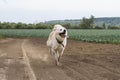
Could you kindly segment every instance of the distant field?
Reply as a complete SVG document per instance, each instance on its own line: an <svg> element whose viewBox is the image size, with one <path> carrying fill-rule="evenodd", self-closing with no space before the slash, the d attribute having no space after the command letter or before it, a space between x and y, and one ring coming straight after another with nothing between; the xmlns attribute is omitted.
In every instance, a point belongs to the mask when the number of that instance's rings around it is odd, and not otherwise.
<svg viewBox="0 0 120 80"><path fill-rule="evenodd" d="M44 38L48 37L50 30L48 29L1 29L0 31L0 35L2 35L8 37L40 37Z"/></svg>
<svg viewBox="0 0 120 80"><path fill-rule="evenodd" d="M69 30L69 34L71 39L80 40L82 41L93 42L108 43L117 43L115 44L120 43L120 30Z"/></svg>
<svg viewBox="0 0 120 80"><path fill-rule="evenodd" d="M71 39L85 41L89 42L93 42L108 43L116 43L116 44L120 43L120 30L80 30L70 29L69 31L68 29L69 38ZM7 37L40 37L44 38L48 37L49 34L51 30L47 29L36 29L38 30L34 29L1 29L0 31L0 35Z"/></svg>

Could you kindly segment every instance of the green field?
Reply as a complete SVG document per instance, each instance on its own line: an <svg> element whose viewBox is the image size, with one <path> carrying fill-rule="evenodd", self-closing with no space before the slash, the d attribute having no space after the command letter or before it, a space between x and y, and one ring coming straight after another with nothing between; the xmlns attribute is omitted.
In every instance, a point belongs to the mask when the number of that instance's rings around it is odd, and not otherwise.
<svg viewBox="0 0 120 80"><path fill-rule="evenodd" d="M69 33L71 39L80 40L82 41L93 42L108 43L117 43L115 44L120 43L120 30L70 30Z"/></svg>
<svg viewBox="0 0 120 80"><path fill-rule="evenodd" d="M82 30L78 29L80 30L70 29L68 31L69 38L71 39L85 41L89 42L93 42L108 43L113 43L117 44L120 43L120 30ZM0 35L7 37L40 37L44 38L48 37L49 34L51 30L47 29L1 29L0 31Z"/></svg>
<svg viewBox="0 0 120 80"><path fill-rule="evenodd" d="M48 37L50 30L48 29L1 29L0 31L0 35L8 37L40 37L44 38Z"/></svg>

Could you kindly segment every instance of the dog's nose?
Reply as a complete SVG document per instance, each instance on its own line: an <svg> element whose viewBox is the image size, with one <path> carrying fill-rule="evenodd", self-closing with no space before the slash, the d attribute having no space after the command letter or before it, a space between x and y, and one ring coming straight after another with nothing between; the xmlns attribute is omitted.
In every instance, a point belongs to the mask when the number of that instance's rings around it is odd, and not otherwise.
<svg viewBox="0 0 120 80"><path fill-rule="evenodd" d="M66 33L66 30L64 30L64 33Z"/></svg>
<svg viewBox="0 0 120 80"><path fill-rule="evenodd" d="M66 33L66 32L65 28L63 32Z"/></svg>

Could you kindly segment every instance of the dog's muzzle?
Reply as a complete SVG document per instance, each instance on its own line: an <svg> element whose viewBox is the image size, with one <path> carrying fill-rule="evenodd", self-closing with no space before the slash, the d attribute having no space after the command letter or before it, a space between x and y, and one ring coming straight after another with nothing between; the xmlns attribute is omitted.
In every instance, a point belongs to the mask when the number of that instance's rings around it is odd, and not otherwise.
<svg viewBox="0 0 120 80"><path fill-rule="evenodd" d="M66 31L66 30L64 30L63 32L65 35Z"/></svg>
<svg viewBox="0 0 120 80"><path fill-rule="evenodd" d="M63 32L59 34L62 38L65 38L66 36L66 32L68 31L64 30L63 31Z"/></svg>

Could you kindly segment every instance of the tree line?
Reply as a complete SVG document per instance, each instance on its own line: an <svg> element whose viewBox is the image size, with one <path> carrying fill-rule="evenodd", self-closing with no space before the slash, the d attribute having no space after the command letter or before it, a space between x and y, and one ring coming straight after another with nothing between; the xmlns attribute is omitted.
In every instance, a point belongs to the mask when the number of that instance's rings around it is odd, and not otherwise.
<svg viewBox="0 0 120 80"><path fill-rule="evenodd" d="M62 25L68 29L120 29L120 27L112 25L108 25L104 23L100 26L100 25L95 24L95 19L93 15L92 15L88 18L84 17L80 20L79 24L72 24L68 22L66 22L58 23L60 22L56 23L49 23L43 22L31 24L22 23L20 22L17 23L11 22L12 23L8 22L0 22L0 29L50 29L54 26L53 25L57 24L61 24Z"/></svg>
<svg viewBox="0 0 120 80"><path fill-rule="evenodd" d="M12 22L13 23L7 22L0 22L0 29L48 29L52 28L52 25L47 24L43 23L39 22L41 23L31 24L22 23L20 22L16 23Z"/></svg>

